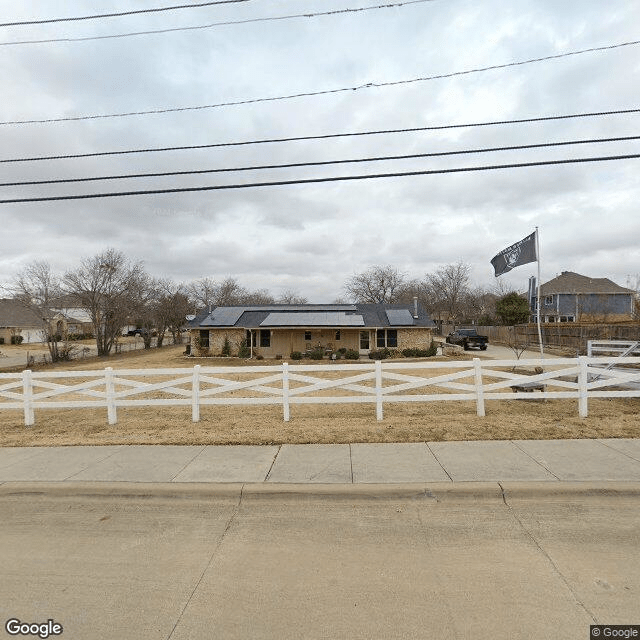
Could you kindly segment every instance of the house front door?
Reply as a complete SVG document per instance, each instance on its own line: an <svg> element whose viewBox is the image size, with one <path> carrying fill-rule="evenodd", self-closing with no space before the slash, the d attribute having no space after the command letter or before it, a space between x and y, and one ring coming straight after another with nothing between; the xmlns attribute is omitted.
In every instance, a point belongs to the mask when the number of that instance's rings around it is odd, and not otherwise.
<svg viewBox="0 0 640 640"><path fill-rule="evenodd" d="M370 336L369 331L360 331L360 352L365 354L369 352L370 348Z"/></svg>

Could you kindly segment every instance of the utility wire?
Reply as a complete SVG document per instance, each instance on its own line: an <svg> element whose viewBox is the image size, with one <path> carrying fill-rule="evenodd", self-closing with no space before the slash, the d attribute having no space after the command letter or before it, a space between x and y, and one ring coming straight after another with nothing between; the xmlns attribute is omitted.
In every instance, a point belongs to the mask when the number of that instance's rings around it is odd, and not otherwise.
<svg viewBox="0 0 640 640"><path fill-rule="evenodd" d="M181 187L177 188L84 194L11 199L0 199L0 204L92 199L127 196L211 191L218 190L231 190L275 186L348 181L387 178L426 175L444 174L517 168L608 161L640 158L640 154L623 155L567 159L496 165L489 165L473 166L444 169L389 173L341 176L318 178L235 184L216 185L197 187Z"/></svg>
<svg viewBox="0 0 640 640"><path fill-rule="evenodd" d="M30 20L17 22L0 23L0 27L9 27L46 24L66 22L81 21L127 16L137 14L155 13L162 12L203 7L215 5L233 4L252 1L250 0L216 0L213 1L162 7L98 14L82 16Z"/></svg>
<svg viewBox="0 0 640 640"><path fill-rule="evenodd" d="M0 163L13 163L83 158L92 157L177 151L239 146L245 146L299 141L320 140L338 138L406 133L476 127L493 126L585 118L615 115L640 113L640 108L548 116L497 121L479 122L394 129L312 135L303 136L217 143L198 145L190 145L167 147L144 148L75 154L0 159Z"/></svg>
<svg viewBox="0 0 640 640"><path fill-rule="evenodd" d="M497 65L493 65L449 73L388 82L372 82L357 86L316 91L269 97L265 97L195 106L179 107L107 114L97 114L67 117L0 122L4 126L10 125L37 124L91 120L181 112L203 110L216 108L295 99L303 97L311 97L355 91L364 89L389 87L474 74L492 70L508 68L584 54L638 45L639 40L567 52Z"/></svg>
<svg viewBox="0 0 640 640"><path fill-rule="evenodd" d="M0 183L0 187L72 183L140 178L159 177L237 172L334 165L424 158L431 157L441 157L468 154L474 154L565 146L587 144L639 140L640 136L629 136L623 137L576 140L523 145L470 149L440 152L359 158L349 159L251 166L179 171L112 175L88 177L15 182Z"/></svg>
<svg viewBox="0 0 640 640"><path fill-rule="evenodd" d="M402 7L406 5L421 4L427 2L432 2L436 0L402 0L404 1L354 8L347 8L321 12L312 12L288 15L225 21L182 27L175 27L96 36L72 37L18 41L0 42L0 46L13 46L18 45L91 41L161 34L185 31L204 30L225 26L234 26L253 23L279 21L303 18L311 18L369 11L381 9Z"/></svg>

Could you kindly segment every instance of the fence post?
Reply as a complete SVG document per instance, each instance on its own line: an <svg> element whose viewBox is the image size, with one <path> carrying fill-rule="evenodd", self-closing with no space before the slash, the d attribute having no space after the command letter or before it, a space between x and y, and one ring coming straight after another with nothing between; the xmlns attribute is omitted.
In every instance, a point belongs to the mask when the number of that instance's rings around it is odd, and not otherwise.
<svg viewBox="0 0 640 640"><path fill-rule="evenodd" d="M290 414L289 391L289 376L288 363L283 361L282 370L282 383L283 405L283 411L284 421L287 422L290 420Z"/></svg>
<svg viewBox="0 0 640 640"><path fill-rule="evenodd" d="M485 411L484 396L482 374L482 366L481 361L478 357L473 359L477 402L477 414L480 418L485 416Z"/></svg>
<svg viewBox="0 0 640 640"><path fill-rule="evenodd" d="M200 421L200 373L201 365L195 365L193 369L192 386L192 422L196 423Z"/></svg>
<svg viewBox="0 0 640 640"><path fill-rule="evenodd" d="M583 356L578 357L579 363L578 383L579 397L579 415L582 419L588 416L588 373L587 358Z"/></svg>
<svg viewBox="0 0 640 640"><path fill-rule="evenodd" d="M381 360L375 360L375 380L376 402L376 416L378 421L383 420L383 407L382 384L382 364Z"/></svg>
<svg viewBox="0 0 640 640"><path fill-rule="evenodd" d="M32 376L32 371L27 369L23 371L22 375L23 389L24 418L25 422L25 426L30 426L34 425L33 395Z"/></svg>
<svg viewBox="0 0 640 640"><path fill-rule="evenodd" d="M115 389L113 377L113 370L110 366L105 369L105 380L106 398L107 408L108 424L112 425L117 423L117 411L115 401Z"/></svg>

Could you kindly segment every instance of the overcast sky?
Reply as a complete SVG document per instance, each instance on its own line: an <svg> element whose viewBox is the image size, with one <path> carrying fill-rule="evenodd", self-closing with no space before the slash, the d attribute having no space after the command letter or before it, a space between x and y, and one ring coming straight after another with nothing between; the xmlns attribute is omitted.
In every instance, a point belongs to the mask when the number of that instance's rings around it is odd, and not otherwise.
<svg viewBox="0 0 640 640"><path fill-rule="evenodd" d="M495 286L490 258L506 247L540 228L542 280L549 280L565 269L623 284L640 272L640 159L230 190L0 205L0 282L9 282L16 271L35 259L46 259L57 272L75 267L79 260L111 246L144 263L150 274L179 281L234 276L248 289L296 290L313 302L328 302L340 296L345 279L375 264L391 264L416 279L448 263L469 262L475 285ZM640 3L636 0L435 0L361 12L250 23L122 38L36 44L6 45L18 41L98 36L372 6L381 0L252 0L231 4L105 19L0 28L0 119L1 123L219 104L423 78L640 40ZM0 125L0 159L73 154L435 126L639 108L640 44L440 79L232 106L158 114L45 123ZM0 182L223 168L440 152L502 146L639 135L640 113L554 121L141 154L0 164ZM529 150L312 167L34 186L0 187L0 199L230 184L439 169L640 153L638 140ZM86 15L181 4L170 0L63 2L0 0L2 22ZM529 263L500 278L522 291L537 266Z"/></svg>

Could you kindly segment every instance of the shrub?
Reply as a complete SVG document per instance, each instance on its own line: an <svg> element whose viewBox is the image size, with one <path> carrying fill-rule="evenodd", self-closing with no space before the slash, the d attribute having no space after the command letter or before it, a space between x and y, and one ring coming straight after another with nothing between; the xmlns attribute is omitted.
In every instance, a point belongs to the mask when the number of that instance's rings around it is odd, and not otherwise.
<svg viewBox="0 0 640 640"><path fill-rule="evenodd" d="M249 358L251 355L251 350L247 343L246 339L244 339L239 342L238 347L238 358Z"/></svg>
<svg viewBox="0 0 640 640"><path fill-rule="evenodd" d="M434 341L432 339L430 346L428 350L427 357L432 357L437 355L438 344Z"/></svg>
<svg viewBox="0 0 640 640"><path fill-rule="evenodd" d="M256 360L263 360L264 358L264 356L260 354L257 354L256 356Z"/></svg>
<svg viewBox="0 0 640 640"><path fill-rule="evenodd" d="M322 349L313 349L315 350L310 351L308 355L309 358L315 360L322 360L324 356L324 350Z"/></svg>
<svg viewBox="0 0 640 640"><path fill-rule="evenodd" d="M346 353L348 348L342 347L338 349L337 352L344 356Z"/></svg>
<svg viewBox="0 0 640 640"><path fill-rule="evenodd" d="M24 337L20 335L13 335L15 336L11 336L10 343L13 345L18 345L22 343L24 339Z"/></svg>
<svg viewBox="0 0 640 640"><path fill-rule="evenodd" d="M0 345L4 344L5 342L5 341L4 337L0 337Z"/></svg>
<svg viewBox="0 0 640 640"><path fill-rule="evenodd" d="M391 351L387 348L383 348L379 350L374 350L370 351L368 355L369 359L376 360L381 360L389 358L391 355Z"/></svg>
<svg viewBox="0 0 640 640"><path fill-rule="evenodd" d="M229 340L228 336L225 336L224 343L222 349L222 356L228 357L231 356L231 344Z"/></svg>
<svg viewBox="0 0 640 640"><path fill-rule="evenodd" d="M347 350L344 355L345 359L354 360L359 360L360 356L359 352L355 350Z"/></svg>
<svg viewBox="0 0 640 640"><path fill-rule="evenodd" d="M402 355L405 357L431 357L437 354L437 344L433 341L428 349L408 348L402 350Z"/></svg>
<svg viewBox="0 0 640 640"><path fill-rule="evenodd" d="M291 352L290 357L293 360L301 360L303 356L303 354L302 353L298 351L293 351L295 352Z"/></svg>

